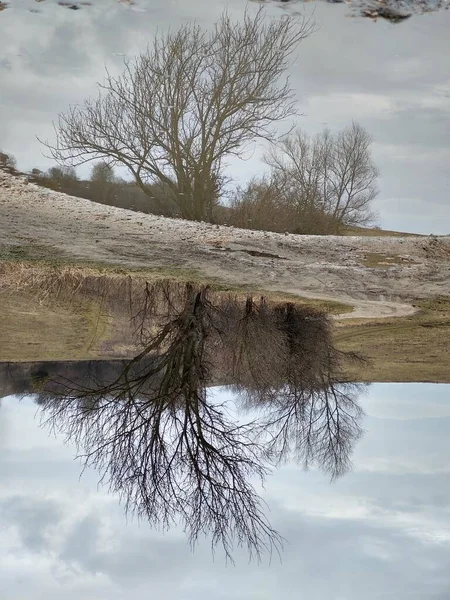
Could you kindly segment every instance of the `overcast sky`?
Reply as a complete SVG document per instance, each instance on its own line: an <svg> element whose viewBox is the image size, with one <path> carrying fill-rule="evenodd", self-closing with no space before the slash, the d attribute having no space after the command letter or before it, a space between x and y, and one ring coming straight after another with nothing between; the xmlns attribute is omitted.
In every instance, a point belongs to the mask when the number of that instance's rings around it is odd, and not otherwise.
<svg viewBox="0 0 450 600"><path fill-rule="evenodd" d="M1 600L111 600L153 598L169 600L395 600L447 600L450 596L450 514L448 500L450 493L450 449L447 438L450 425L449 386L420 384L377 384L361 400L367 415L363 425L366 433L354 452L354 471L333 484L321 473L288 465L270 478L264 497L270 507L270 520L287 540L281 563L276 557L271 564L248 564L245 556L236 554L236 566L226 566L220 555L213 560L207 543L202 543L192 554L181 532L160 535L145 525L126 520L117 499L96 487L97 474L88 470L79 480L80 466L72 459L76 451L39 429L31 399L20 402L12 397L3 400L0 410L0 592Z"/></svg>
<svg viewBox="0 0 450 600"><path fill-rule="evenodd" d="M374 137L373 154L381 172L380 195L376 203L383 228L438 234L450 233L450 73L448 59L450 51L450 11L414 17L398 25L350 17L346 5L310 3L296 5L308 15L314 14L318 30L302 44L291 75L300 111L305 114L298 122L307 132L316 133L326 126L335 131L357 119ZM122 54L131 55L144 48L157 28L174 27L192 18L210 26L226 4L235 18L241 16L246 5L244 0L136 0L134 7L126 7L116 0L94 0L91 6L75 11L57 6L56 0L11 0L9 8L0 13L0 147L16 155L20 168L46 167L50 164L43 156L35 135L45 139L52 136L51 124L57 113L97 92L95 83L102 80L105 64L112 70L120 69ZM257 150L247 162L230 164L230 175L241 183L262 169ZM267 7L268 15L280 14L284 9L280 5Z"/></svg>

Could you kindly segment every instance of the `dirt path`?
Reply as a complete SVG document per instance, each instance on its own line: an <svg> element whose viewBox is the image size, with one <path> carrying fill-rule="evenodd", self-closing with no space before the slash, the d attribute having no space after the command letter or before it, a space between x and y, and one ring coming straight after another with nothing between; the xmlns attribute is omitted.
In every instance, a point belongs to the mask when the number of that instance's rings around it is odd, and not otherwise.
<svg viewBox="0 0 450 600"><path fill-rule="evenodd" d="M199 273L228 283L255 286L268 290L279 290L313 298L333 299L353 305L356 310L347 317L387 317L408 315L415 311L411 304L414 299L450 294L450 236L431 237L355 237L287 235L238 229L159 217L102 205L42 188L0 172L0 257L26 257L40 255L44 258L66 257L74 260L102 262L129 267L161 268L168 271L176 269Z"/></svg>

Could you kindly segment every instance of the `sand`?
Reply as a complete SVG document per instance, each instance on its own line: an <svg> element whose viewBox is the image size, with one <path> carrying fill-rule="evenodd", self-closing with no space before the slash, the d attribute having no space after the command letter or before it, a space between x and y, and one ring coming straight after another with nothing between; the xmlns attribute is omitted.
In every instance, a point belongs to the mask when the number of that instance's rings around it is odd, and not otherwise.
<svg viewBox="0 0 450 600"><path fill-rule="evenodd" d="M39 187L23 177L17 178L0 171L0 256L17 255L24 249L24 256L36 251L57 259L61 257L80 262L91 261L132 268L138 267L171 269L178 268L230 283L294 293L305 297L331 299L351 304L355 309L347 317L376 318L408 315L415 311L413 304L418 299L450 294L450 236L375 237L355 236L310 236L254 231L155 216L103 205Z"/></svg>

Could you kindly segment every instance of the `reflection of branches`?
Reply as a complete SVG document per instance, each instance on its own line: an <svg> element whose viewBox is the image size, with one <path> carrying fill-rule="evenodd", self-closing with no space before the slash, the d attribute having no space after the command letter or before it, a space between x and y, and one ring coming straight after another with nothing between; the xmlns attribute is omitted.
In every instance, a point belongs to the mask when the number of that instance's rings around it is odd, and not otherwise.
<svg viewBox="0 0 450 600"><path fill-rule="evenodd" d="M212 546L221 545L229 558L235 544L246 546L250 554L259 557L264 550L279 549L282 540L265 519L262 502L251 483L254 477L263 482L270 464L292 456L307 466L315 462L334 478L349 469L352 445L361 433L359 422L362 414L355 397L356 387L346 383L339 373L342 356L333 348L329 320L319 313L289 304L272 306L263 298L257 303L250 297L244 302L230 295L218 297L206 287L153 285L147 287L147 299L134 318L143 349L109 384L94 387L69 384L56 400L41 394L40 402L50 425L66 434L67 439L76 442L86 465L97 466L111 490L123 497L127 509L166 529L179 520L193 545L202 534L211 534ZM259 419L239 426L227 411L225 404L212 401L206 393L212 376L233 381L244 406L255 411Z"/></svg>
<svg viewBox="0 0 450 600"><path fill-rule="evenodd" d="M342 360L345 355L334 348L330 324L326 316L309 309L300 308L289 302L275 307L276 329L284 333L285 351L282 361L278 363L279 370L272 374L271 387L267 387L267 378L261 381L254 378L251 387L238 389L245 406L259 411L260 421L258 427L259 439L264 441L267 454L276 462L293 458L307 467L314 462L334 478L346 473L351 466L350 456L353 445L362 433L359 423L363 414L355 399L362 387L347 382L340 372Z"/></svg>
<svg viewBox="0 0 450 600"><path fill-rule="evenodd" d="M249 481L254 475L263 480L267 470L261 459L261 448L252 438L252 427L248 425L237 426L227 415L224 405L214 404L206 399L208 371L206 364L206 342L213 328L212 318L215 310L207 298L207 289L196 290L190 287L184 309L177 317L167 323L141 354L127 365L115 382L100 390L72 390L64 398L44 404L51 425L65 432L68 440L72 440L85 450L85 466L92 465L104 472L111 490L120 494L126 502L126 508L146 518L153 524L167 528L179 518L192 544L201 534L212 533L212 545L221 544L229 558L233 544L246 545L250 553L259 556L264 549L279 548L282 539L270 526L264 516L261 501ZM153 365L142 372L133 368L149 352L157 354Z"/></svg>
<svg viewBox="0 0 450 600"><path fill-rule="evenodd" d="M322 389L303 391L286 388L279 391L278 398L261 418L259 426L260 435L266 440L266 453L273 459L279 462L288 458L293 458L307 468L312 464L317 464L334 479L348 471L351 466L350 455L355 441L360 438L362 431L359 424L363 413L356 401L357 386L346 384L340 386L332 384Z"/></svg>
<svg viewBox="0 0 450 600"><path fill-rule="evenodd" d="M232 303L227 305L224 311L228 316L232 308L232 318L226 328L226 338L225 346L228 356L226 360L231 378L234 384L244 389L258 385L258 396L260 401L264 393L263 389L268 390L281 370L286 354L286 343L284 334L277 326L276 318L273 309L269 307L263 296L257 304L252 297L248 297L243 307Z"/></svg>

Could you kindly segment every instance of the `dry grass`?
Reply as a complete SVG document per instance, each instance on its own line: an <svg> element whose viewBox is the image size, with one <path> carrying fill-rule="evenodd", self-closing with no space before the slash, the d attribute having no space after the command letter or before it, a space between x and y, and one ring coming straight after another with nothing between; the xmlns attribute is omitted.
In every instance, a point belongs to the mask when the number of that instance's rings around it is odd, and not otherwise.
<svg viewBox="0 0 450 600"><path fill-rule="evenodd" d="M335 337L338 347L343 350L361 352L369 361L367 365L358 368L353 374L358 380L377 382L450 382L450 297L440 297L418 303L419 312L413 316L394 320L374 320L369 323L351 319L339 325Z"/></svg>
<svg viewBox="0 0 450 600"><path fill-rule="evenodd" d="M368 268L382 268L387 269L393 266L398 265L419 264L418 262L408 257L398 255L394 254L374 253L366 253L361 261L362 265Z"/></svg>
<svg viewBox="0 0 450 600"><path fill-rule="evenodd" d="M342 230L342 235L347 236L356 236L379 237L412 237L416 236L423 237L423 234L410 233L379 229L380 228L369 228L359 227L353 226L355 227L347 227Z"/></svg>
<svg viewBox="0 0 450 600"><path fill-rule="evenodd" d="M135 351L130 320L130 295L138 306L147 281L170 281L175 285L190 278L167 277L164 271L126 271L122 269L99 269L84 267L55 267L8 261L0 264L0 301L4 325L0 329L0 360L28 361L39 360L105 358L130 356ZM353 373L357 379L365 381L419 381L450 382L450 297L441 297L420 302L418 314L406 318L367 320L351 319L337 323L335 338L340 349L364 353L370 362ZM346 311L350 307L337 303L311 300L273 291L268 296L269 302L291 301L333 314ZM243 299L250 290L243 287L234 287L217 284L217 294L232 293ZM259 290L251 290L256 296Z"/></svg>
<svg viewBox="0 0 450 600"><path fill-rule="evenodd" d="M0 302L3 318L6 324L0 331L0 361L63 360L122 357L131 356L136 350L130 316L138 312L143 301L147 282L154 284L160 282L176 287L181 282L210 283L217 294L231 293L244 301L249 292L258 295L258 290L245 288L241 286L228 286L210 281L196 280L196 274L185 273L181 276L176 277L164 270L132 271L121 269L65 266L57 267L51 265L16 261L0 261ZM349 306L338 302L309 300L280 292L264 294L273 303L290 301L332 314L352 310Z"/></svg>
<svg viewBox="0 0 450 600"><path fill-rule="evenodd" d="M89 303L82 306L74 304L70 306L54 302L51 306L30 294L21 294L20 298L6 293L0 293L0 302L2 317L2 326L0 330L0 361L33 361L71 359L75 360L97 358L99 353L98 342L108 338L109 333L108 320L98 314L95 304Z"/></svg>
<svg viewBox="0 0 450 600"><path fill-rule="evenodd" d="M118 274L105 274L94 270L63 267L59 269L16 262L2 262L0 266L0 303L4 325L0 330L0 361L71 360L118 357L126 356L134 349L129 319L113 318L126 313L124 302L125 287L123 283L128 279Z"/></svg>
<svg viewBox="0 0 450 600"><path fill-rule="evenodd" d="M6 285L16 290L31 289L38 289L61 293L65 291L70 294L80 286L85 290L91 288L89 294L94 298L100 294L99 285L113 288L131 278L135 281L175 280L181 282L192 282L197 284L210 285L215 291L235 293L243 298L249 293L256 294L260 293L270 300L277 302L290 301L298 304L307 305L331 315L335 315L352 312L353 306L338 301L308 298L280 291L268 291L257 285L252 286L226 283L217 278L209 277L193 269L185 269L173 267L131 268L96 262L72 262L59 257L54 261L48 260L35 252L21 246L8 256L0 254L0 290Z"/></svg>

